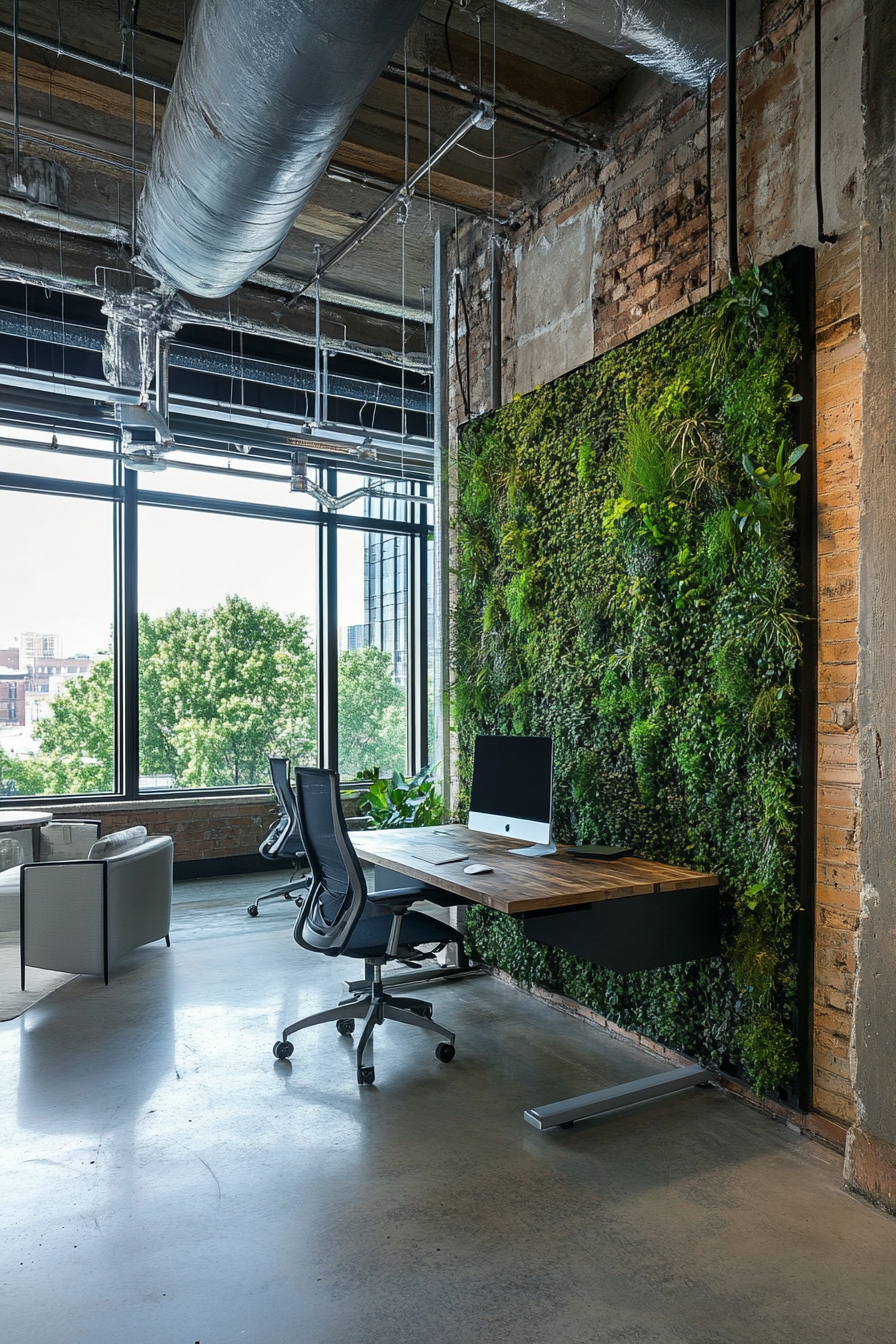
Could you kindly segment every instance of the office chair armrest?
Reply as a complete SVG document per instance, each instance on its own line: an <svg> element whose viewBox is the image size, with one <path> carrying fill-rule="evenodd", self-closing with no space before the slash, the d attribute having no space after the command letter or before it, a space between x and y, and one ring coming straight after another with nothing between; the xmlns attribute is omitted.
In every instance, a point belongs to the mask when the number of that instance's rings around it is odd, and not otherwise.
<svg viewBox="0 0 896 1344"><path fill-rule="evenodd" d="M388 912L396 914L406 912L410 906L419 900L427 898L432 889L424 884L418 887L372 892L368 892L367 898L370 903Z"/></svg>
<svg viewBox="0 0 896 1344"><path fill-rule="evenodd" d="M293 936L295 943L310 950L316 950L305 942L303 936L304 928L311 906L313 897L316 891L313 881L309 881L307 888L296 899L297 914L293 929Z"/></svg>

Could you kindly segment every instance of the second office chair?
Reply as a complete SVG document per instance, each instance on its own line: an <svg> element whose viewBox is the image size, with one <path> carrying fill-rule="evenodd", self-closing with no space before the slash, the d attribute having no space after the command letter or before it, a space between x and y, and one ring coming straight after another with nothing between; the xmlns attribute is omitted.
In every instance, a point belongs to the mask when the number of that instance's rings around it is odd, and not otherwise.
<svg viewBox="0 0 896 1344"><path fill-rule="evenodd" d="M368 975L364 988L332 1007L290 1024L273 1047L277 1059L287 1059L295 1049L288 1037L305 1028L332 1021L342 1036L354 1033L356 1016L364 1019L356 1051L358 1083L371 1084L376 1079L373 1066L364 1064L364 1053L376 1026L388 1020L423 1029L443 1038L434 1053L444 1063L454 1058L454 1033L432 1021L432 1006L425 1001L386 994L382 982L382 969L386 961L414 956L418 945L462 941L462 934L425 914L408 910L412 903L427 896L428 887L368 893L362 868L350 841L341 806L338 776L332 771L300 767L296 771L296 798L303 845L312 874L309 892L301 902L294 930L295 941L303 948L333 957L341 955L364 960Z"/></svg>

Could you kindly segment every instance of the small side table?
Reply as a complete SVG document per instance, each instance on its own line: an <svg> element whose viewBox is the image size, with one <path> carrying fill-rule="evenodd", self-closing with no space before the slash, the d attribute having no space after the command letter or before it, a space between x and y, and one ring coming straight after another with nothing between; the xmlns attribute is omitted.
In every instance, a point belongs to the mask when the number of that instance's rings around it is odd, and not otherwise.
<svg viewBox="0 0 896 1344"><path fill-rule="evenodd" d="M27 810L21 810L17 811L0 809L0 832L30 829L32 836L32 862L40 863L41 837L41 827L52 820L53 814L47 811Z"/></svg>

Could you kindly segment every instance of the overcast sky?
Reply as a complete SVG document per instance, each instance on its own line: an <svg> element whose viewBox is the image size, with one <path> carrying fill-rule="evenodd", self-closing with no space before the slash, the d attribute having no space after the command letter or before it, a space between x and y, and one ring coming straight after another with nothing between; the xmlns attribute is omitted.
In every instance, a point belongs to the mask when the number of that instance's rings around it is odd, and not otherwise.
<svg viewBox="0 0 896 1344"><path fill-rule="evenodd" d="M16 643L22 630L56 633L62 636L65 655L93 654L108 647L112 615L112 509L106 502L0 491L0 648ZM296 524L145 507L140 514L139 608L155 617L179 606L205 610L234 593L256 604L267 603L283 614L304 614L316 625L317 583L316 528ZM339 626L363 622L363 533L340 533L339 570ZM0 470L45 474L50 463L67 479L105 479L106 467L72 457L57 458L0 444ZM169 486L185 493L223 493L231 484L218 478L171 471L145 478L151 489ZM282 486L270 487L261 482L258 494L287 505ZM233 481L234 488L255 484ZM351 487L340 482L340 494ZM302 508L312 501L300 497Z"/></svg>

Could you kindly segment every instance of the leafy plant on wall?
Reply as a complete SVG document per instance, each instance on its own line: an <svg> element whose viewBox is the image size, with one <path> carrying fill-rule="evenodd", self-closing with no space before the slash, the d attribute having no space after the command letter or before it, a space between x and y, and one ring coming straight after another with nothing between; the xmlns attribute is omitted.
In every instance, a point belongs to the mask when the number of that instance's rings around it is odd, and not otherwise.
<svg viewBox="0 0 896 1344"><path fill-rule="evenodd" d="M525 940L518 922L480 907L470 914L472 950L522 980L560 990L622 1025L709 1062L742 1064L758 1092L782 1087L796 1072L796 1044L789 1026L796 988L792 927L799 905L796 874L798 760L796 674L801 654L800 588L795 527L795 496L802 450L793 433L793 379L799 344L785 275L778 264L750 271L717 296L467 428L459 446L457 528L459 565L453 648L462 791L467 788L476 733L550 734L555 743L555 826L560 840L633 845L637 854L718 873L729 912L722 958L623 976Z"/></svg>

